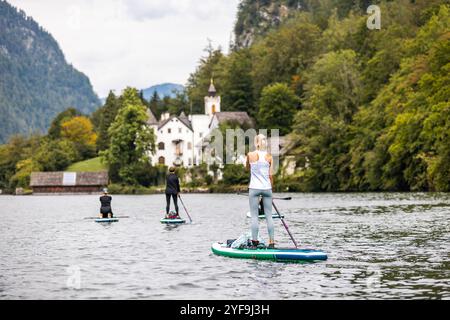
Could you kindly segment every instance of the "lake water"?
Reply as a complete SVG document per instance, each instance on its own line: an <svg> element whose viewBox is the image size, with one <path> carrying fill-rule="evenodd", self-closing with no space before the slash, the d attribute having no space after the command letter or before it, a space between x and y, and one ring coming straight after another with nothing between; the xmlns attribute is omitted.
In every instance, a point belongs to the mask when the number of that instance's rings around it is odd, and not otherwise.
<svg viewBox="0 0 450 320"><path fill-rule="evenodd" d="M126 215L131 217L109 226L103 226L83 218L95 216L98 210L98 196L0 197L0 299L265 299L450 299L450 194L379 193L375 194L290 194L294 200L277 202L295 238L302 246L322 249L329 254L329 261L310 264L288 264L272 262L232 259L213 255L210 249L213 242L236 238L249 229L248 199L237 195L184 195L183 199L195 223L172 228L160 224L165 204L164 196L113 196L113 208L116 215ZM277 244L284 247L293 245L279 220L275 222ZM266 221L261 221L262 236L267 239Z"/></svg>

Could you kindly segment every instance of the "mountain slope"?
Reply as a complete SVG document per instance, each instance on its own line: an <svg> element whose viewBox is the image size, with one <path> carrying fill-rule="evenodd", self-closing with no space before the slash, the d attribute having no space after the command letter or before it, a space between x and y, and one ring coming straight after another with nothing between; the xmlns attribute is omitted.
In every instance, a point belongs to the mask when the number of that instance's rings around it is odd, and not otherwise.
<svg viewBox="0 0 450 320"><path fill-rule="evenodd" d="M346 1L338 0L323 0L319 1L315 0L241 0L238 10L237 19L234 30L235 36L235 49L250 47L258 36L263 36L270 30L279 26L286 20L294 16L299 12L306 11L314 14L315 22L322 28L326 26L327 20L331 13L335 10L340 17L345 17L350 10L365 11L373 1L369 0L350 0Z"/></svg>
<svg viewBox="0 0 450 320"><path fill-rule="evenodd" d="M69 107L74 107L85 113L90 113L98 107L100 102L92 87L88 78L66 62L64 55L53 37L22 11L15 8L5 1L0 0L0 133L0 143L5 141L13 134L21 133L42 132L47 130L51 120L55 115Z"/></svg>
<svg viewBox="0 0 450 320"><path fill-rule="evenodd" d="M257 36L263 35L272 28L277 26L284 20L297 10L303 9L305 5L303 0L242 0L239 6L236 25L234 30L235 34L235 46L237 49L251 46Z"/></svg>
<svg viewBox="0 0 450 320"><path fill-rule="evenodd" d="M158 95L161 99L162 98L166 96L174 97L176 94L176 92L181 92L185 89L183 85L176 84L170 83L165 83L163 84L155 85L143 90L143 95L146 100L150 100L156 91Z"/></svg>

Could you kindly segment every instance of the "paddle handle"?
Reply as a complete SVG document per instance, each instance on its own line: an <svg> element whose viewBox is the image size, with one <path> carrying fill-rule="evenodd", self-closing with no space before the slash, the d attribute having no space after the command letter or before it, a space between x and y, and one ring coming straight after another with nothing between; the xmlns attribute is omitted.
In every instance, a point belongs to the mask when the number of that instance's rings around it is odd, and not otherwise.
<svg viewBox="0 0 450 320"><path fill-rule="evenodd" d="M187 215L190 221L191 224L192 222L192 221L191 217L188 212L185 205L184 204L183 199L182 201L181 195L178 194L178 196L180 200Z"/></svg>
<svg viewBox="0 0 450 320"><path fill-rule="evenodd" d="M289 235L295 246L298 250L298 245L292 234L289 229L289 228L283 218L274 202L272 200L273 207L274 207L282 222Z"/></svg>

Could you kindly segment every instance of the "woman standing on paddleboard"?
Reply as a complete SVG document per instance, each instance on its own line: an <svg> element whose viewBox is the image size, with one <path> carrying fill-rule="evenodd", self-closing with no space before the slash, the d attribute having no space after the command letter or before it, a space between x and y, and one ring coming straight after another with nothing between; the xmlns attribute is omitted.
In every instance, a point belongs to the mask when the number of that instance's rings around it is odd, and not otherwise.
<svg viewBox="0 0 450 320"><path fill-rule="evenodd" d="M170 201L172 197L174 204L177 216L179 217L178 196L181 190L180 191L180 186L179 179L176 174L176 170L174 166L169 169L169 174L167 175L166 182L166 217L169 217L170 205Z"/></svg>
<svg viewBox="0 0 450 320"><path fill-rule="evenodd" d="M252 223L251 227L252 235L252 246L256 248L259 244L258 238L259 230L259 199L262 197L269 235L269 248L274 248L274 225L272 215L272 210L273 164L273 158L267 151L267 138L261 134L255 137L255 143L256 151L248 153L247 158L247 168L251 173L251 179L249 189L249 200Z"/></svg>

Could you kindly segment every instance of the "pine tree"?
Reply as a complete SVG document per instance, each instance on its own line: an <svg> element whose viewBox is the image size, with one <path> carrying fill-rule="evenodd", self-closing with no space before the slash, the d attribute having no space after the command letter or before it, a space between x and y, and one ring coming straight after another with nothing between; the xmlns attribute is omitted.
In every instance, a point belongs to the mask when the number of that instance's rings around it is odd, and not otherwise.
<svg viewBox="0 0 450 320"><path fill-rule="evenodd" d="M155 91L152 96L149 102L149 107L150 109L156 117L158 119L159 119L162 113L161 110L161 100L157 92Z"/></svg>
<svg viewBox="0 0 450 320"><path fill-rule="evenodd" d="M115 95L111 90L106 100L105 105L96 112L98 118L100 119L98 124L97 131L98 136L97 143L97 151L103 151L109 148L110 143L110 139L108 131L111 125L114 121L118 113L121 106L119 99Z"/></svg>

